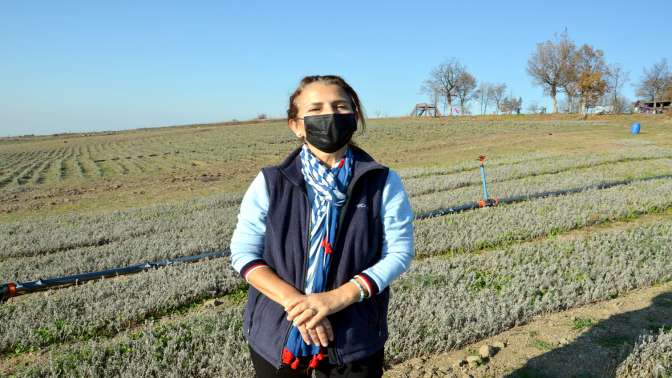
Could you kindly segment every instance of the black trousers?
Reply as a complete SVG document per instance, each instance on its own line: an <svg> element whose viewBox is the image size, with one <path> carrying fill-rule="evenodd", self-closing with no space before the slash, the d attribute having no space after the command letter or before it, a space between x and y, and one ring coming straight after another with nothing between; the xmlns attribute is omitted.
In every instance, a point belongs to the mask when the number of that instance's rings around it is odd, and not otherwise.
<svg viewBox="0 0 672 378"><path fill-rule="evenodd" d="M320 361L315 371L315 376L319 378L331 377L370 378L377 378L382 377L384 360L384 348L381 348L378 352L359 360L340 366L331 364L326 360ZM300 359L298 369L294 370L284 364L280 369L276 368L253 350L248 343L248 346L256 375L254 376L259 378L276 377L312 377L312 373L308 373L307 369L310 358Z"/></svg>

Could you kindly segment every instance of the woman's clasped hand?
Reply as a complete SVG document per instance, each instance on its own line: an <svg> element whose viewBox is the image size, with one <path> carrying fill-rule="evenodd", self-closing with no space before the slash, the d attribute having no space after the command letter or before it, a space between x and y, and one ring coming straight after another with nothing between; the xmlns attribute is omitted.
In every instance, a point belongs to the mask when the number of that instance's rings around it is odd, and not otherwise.
<svg viewBox="0 0 672 378"><path fill-rule="evenodd" d="M337 312L346 307L347 303L334 291L315 293L306 295L297 293L286 300L283 305L287 314L287 320L292 321L298 328L304 340L308 344L327 346L329 341L333 341L333 330L327 315Z"/></svg>

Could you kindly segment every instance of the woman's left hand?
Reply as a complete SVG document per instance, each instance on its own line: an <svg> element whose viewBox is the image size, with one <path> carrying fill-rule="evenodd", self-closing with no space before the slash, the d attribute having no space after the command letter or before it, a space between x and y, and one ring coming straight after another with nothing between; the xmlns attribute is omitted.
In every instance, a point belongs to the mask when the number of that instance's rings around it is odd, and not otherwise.
<svg viewBox="0 0 672 378"><path fill-rule="evenodd" d="M339 311L348 305L333 290L327 292L314 293L307 295L303 295L293 298L286 303L285 309L288 313L287 320L293 321L295 325L299 326L306 322L307 328L313 328L323 319L328 315Z"/></svg>

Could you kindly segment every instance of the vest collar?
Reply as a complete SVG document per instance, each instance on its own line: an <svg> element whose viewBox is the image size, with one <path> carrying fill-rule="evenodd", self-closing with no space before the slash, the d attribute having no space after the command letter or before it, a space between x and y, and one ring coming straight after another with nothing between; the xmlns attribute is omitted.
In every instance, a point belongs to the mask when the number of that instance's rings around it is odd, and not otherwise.
<svg viewBox="0 0 672 378"><path fill-rule="evenodd" d="M305 188L305 182L301 168L301 159L300 157L301 145L289 154L283 162L277 166L279 169L294 185ZM350 183L354 183L359 177L369 170L378 169L383 169L384 166L375 161L371 156L362 149L351 144L349 147L351 149L353 157L352 175Z"/></svg>

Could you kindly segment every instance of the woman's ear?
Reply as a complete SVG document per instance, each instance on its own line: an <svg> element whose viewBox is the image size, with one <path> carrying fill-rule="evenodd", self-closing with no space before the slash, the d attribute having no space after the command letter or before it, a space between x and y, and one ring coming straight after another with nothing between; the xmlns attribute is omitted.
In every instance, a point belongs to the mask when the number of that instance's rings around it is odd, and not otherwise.
<svg viewBox="0 0 672 378"><path fill-rule="evenodd" d="M290 129L297 137L301 138L305 134L302 127L299 124L296 119L292 119L288 120L288 125Z"/></svg>

